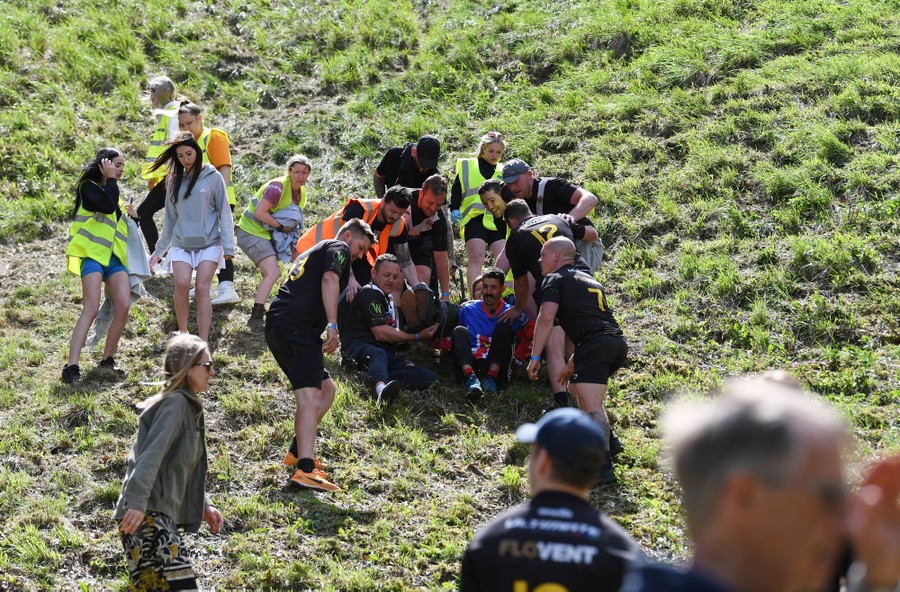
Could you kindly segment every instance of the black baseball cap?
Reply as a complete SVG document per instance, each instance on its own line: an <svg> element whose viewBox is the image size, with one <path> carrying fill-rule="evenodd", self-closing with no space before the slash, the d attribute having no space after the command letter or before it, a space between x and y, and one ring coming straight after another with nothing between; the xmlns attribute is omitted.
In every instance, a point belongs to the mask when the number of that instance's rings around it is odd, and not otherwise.
<svg viewBox="0 0 900 592"><path fill-rule="evenodd" d="M600 426L581 410L573 408L560 408L547 413L538 422L525 424L519 427L516 432L517 439L524 443L536 443L547 451L551 457L564 462L570 467L586 474L599 474L606 466L606 435Z"/></svg>
<svg viewBox="0 0 900 592"><path fill-rule="evenodd" d="M436 169L440 153L440 143L433 135L424 135L418 141L416 147L416 156L420 167L430 169Z"/></svg>
<svg viewBox="0 0 900 592"><path fill-rule="evenodd" d="M522 159L515 158L507 162L502 169L502 179L503 183L508 184L515 182L520 175L533 169Z"/></svg>

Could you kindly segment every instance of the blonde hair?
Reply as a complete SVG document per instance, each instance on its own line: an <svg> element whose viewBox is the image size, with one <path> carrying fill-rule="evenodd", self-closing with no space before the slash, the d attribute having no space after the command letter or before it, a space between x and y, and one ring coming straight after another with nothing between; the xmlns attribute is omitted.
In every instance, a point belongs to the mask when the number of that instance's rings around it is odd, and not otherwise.
<svg viewBox="0 0 900 592"><path fill-rule="evenodd" d="M482 157L485 147L491 144L496 143L500 143L505 151L507 145L504 134L498 131L491 131L481 137L476 152L476 157Z"/></svg>
<svg viewBox="0 0 900 592"><path fill-rule="evenodd" d="M190 370L198 361L204 353L208 353L208 343L195 335L179 333L173 333L169 338L164 358L163 373L164 380L161 391L138 405L142 409L147 409L167 395L175 391L188 392L199 409L198 418L203 412L202 403L197 395L190 386L189 375Z"/></svg>
<svg viewBox="0 0 900 592"><path fill-rule="evenodd" d="M169 78L165 76L157 76L150 80L148 85L150 93L151 105L161 107L174 100L176 91L174 82Z"/></svg>
<svg viewBox="0 0 900 592"><path fill-rule="evenodd" d="M309 158L303 155L296 154L290 157L287 162L286 167L289 174L291 169L294 165L299 164L306 166L311 173L312 169L312 164Z"/></svg>

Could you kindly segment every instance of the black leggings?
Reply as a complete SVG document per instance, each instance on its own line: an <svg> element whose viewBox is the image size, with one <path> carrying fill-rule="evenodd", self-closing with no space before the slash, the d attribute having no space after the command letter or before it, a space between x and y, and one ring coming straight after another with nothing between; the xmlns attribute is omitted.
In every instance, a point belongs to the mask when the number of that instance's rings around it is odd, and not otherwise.
<svg viewBox="0 0 900 592"><path fill-rule="evenodd" d="M154 220L154 214L165 207L166 189L164 181L159 181L149 192L147 196L137 209L140 228L151 254L155 251L156 244L159 237L159 233Z"/></svg>

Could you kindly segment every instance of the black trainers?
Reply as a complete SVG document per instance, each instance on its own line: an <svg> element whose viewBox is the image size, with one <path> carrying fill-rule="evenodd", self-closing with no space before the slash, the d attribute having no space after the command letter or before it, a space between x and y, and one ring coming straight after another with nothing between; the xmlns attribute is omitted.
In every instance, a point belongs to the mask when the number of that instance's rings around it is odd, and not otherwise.
<svg viewBox="0 0 900 592"><path fill-rule="evenodd" d="M610 453L613 459L623 452L624 452L624 447L618 437L611 431L610 436Z"/></svg>
<svg viewBox="0 0 900 592"><path fill-rule="evenodd" d="M72 364L64 366L62 373L61 379L63 383L69 384L73 384L81 379L79 366L76 364Z"/></svg>
<svg viewBox="0 0 900 592"><path fill-rule="evenodd" d="M113 373L117 378L124 379L126 376L126 372L118 366L114 358L111 356L102 360L98 365L99 369L106 372Z"/></svg>
<svg viewBox="0 0 900 592"><path fill-rule="evenodd" d="M385 384L380 395L376 395L376 404L383 404L388 407L390 407L400 394L400 383L396 380L391 380Z"/></svg>
<svg viewBox="0 0 900 592"><path fill-rule="evenodd" d="M258 327L264 326L265 322L265 304L254 303L252 311L247 323L249 326Z"/></svg>

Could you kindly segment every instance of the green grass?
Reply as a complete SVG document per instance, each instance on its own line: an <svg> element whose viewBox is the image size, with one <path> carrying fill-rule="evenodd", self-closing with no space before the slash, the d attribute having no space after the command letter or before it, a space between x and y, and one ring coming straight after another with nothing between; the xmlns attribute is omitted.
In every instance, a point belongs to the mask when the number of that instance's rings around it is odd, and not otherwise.
<svg viewBox="0 0 900 592"><path fill-rule="evenodd" d="M593 219L608 249L599 273L629 339L631 363L612 380L609 406L627 449L617 488L593 494L590 501L624 525L653 556L680 559L689 553L674 483L662 464L656 416L673 396L717 387L733 375L784 367L844 412L865 455L900 449L897 426L900 299L897 295L900 121L897 2L873 0L827 1L633 0L492 3L475 0L388 3L384 0L174 2L123 0L112 9L80 0L11 0L0 17L0 345L0 522L0 587L31 589L124 589L124 562L110 517L136 427L136 403L154 392L166 332L174 328L170 278L147 283L154 298L135 305L118 357L131 374L117 386L88 371L84 385L70 390L58 381L72 327L80 311L80 283L62 272L71 187L81 166L101 145L118 145L126 153L125 195L140 201L146 189L138 174L151 124L145 82L159 72L171 76L183 94L204 106L206 123L226 128L233 141L234 181L243 202L296 151L314 158L308 222L328 214L347 198L369 196L372 171L386 148L434 132L442 141L441 170L451 171L456 157L470 154L482 132L499 128L510 141L506 157L524 157L542 174L566 176L599 196ZM481 524L526 496L525 447L513 442L514 427L537 417L547 401L545 390L522 383L481 408L466 405L445 363L440 385L385 412L374 407L360 380L338 374L339 394L317 444L344 492L328 496L289 490L281 460L292 431L290 394L263 341L244 326L257 276L244 256L237 256L237 284L245 302L214 313L212 344L219 375L207 400L211 492L226 516L226 532L187 537L206 588L371 590L453 589L464 545ZM98 356L85 353L83 368L91 369Z"/></svg>

